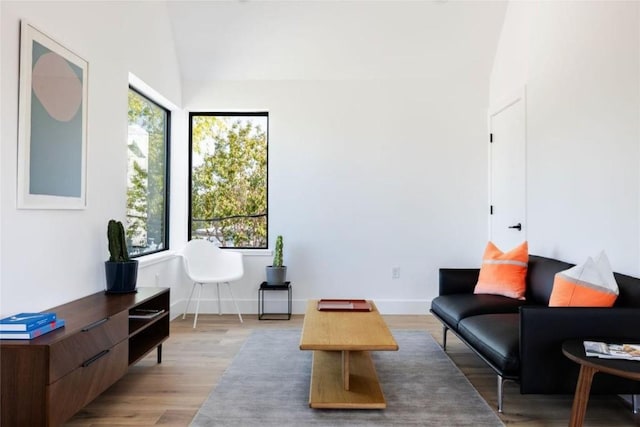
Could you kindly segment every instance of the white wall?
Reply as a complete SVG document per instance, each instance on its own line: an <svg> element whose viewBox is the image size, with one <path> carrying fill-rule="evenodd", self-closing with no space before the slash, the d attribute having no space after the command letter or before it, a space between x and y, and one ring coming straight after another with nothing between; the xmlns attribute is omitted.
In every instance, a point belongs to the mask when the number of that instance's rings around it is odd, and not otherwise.
<svg viewBox="0 0 640 427"><path fill-rule="evenodd" d="M430 299L437 295L437 270L444 266L478 266L486 240L487 184L487 112L489 76L505 5L491 2L448 3L426 2L311 2L292 5L272 14L271 3L238 3L221 9L222 16L207 14L207 25L215 29L221 26L232 46L227 50L216 50L217 57L206 59L198 70L183 70L183 97L185 109L196 111L269 110L269 226L270 246L280 233L285 239L284 257L294 289L294 311L302 312L307 298L330 297L373 298L384 313L427 313ZM257 286L264 278L264 266L271 263L270 257L244 257L250 275L233 288L244 307L255 307ZM274 34L262 33L258 44L268 51L245 55L245 42L255 39L235 32L262 26L261 16L273 17ZM274 48L279 41L300 56L297 63L290 50ZM300 31L288 39L285 32L297 23ZM401 269L400 279L392 279L390 272L395 265ZM236 69L241 79L229 81L227 71ZM216 61L222 69L202 75ZM196 29L200 19L194 18L188 24ZM242 19L243 26L226 25Z"/></svg>
<svg viewBox="0 0 640 427"><path fill-rule="evenodd" d="M640 275L640 175L639 5L635 2L510 2L502 30L503 3L483 2L191 2L188 7L151 2L5 2L0 3L2 41L0 183L2 187L0 217L0 313L44 308L103 289L102 262L107 256L104 228L109 217L124 218L126 150L117 143L125 140L127 72L132 72L179 106L182 102L173 36L180 46L190 41L199 49L215 42L215 54L183 79L184 107L190 110L238 110L267 109L270 113L270 236L285 235L285 255L299 312L306 298L332 296L375 298L385 312L424 312L436 291L438 266L477 266L486 238L486 107L526 85L528 104L528 224L531 252L576 262L605 248L616 271ZM25 19L90 61L88 191L89 208L83 211L23 211L15 209L19 20ZM176 112L179 124L174 128L172 198L172 243L177 250L185 239L186 195L184 112ZM176 260L141 265L139 285L172 286L172 303L182 303L189 289ZM270 256L246 256L247 277L234 288L245 312L256 312L256 291ZM175 18L189 18L189 13L201 16L199 20L186 19L186 24L221 32L226 37L203 37L196 42L179 38ZM393 265L401 268L401 279L390 279Z"/></svg>
<svg viewBox="0 0 640 427"><path fill-rule="evenodd" d="M477 266L486 240L486 119L487 107L526 85L528 101L528 226L531 252L577 262L601 249L607 250L615 271L640 274L640 162L639 5L635 2L510 2L500 35L505 5L493 2L192 2L187 6L149 2L4 2L0 3L1 36L0 117L0 313L42 309L104 289L103 261L107 258L104 226L110 217L124 218L126 175L126 127L126 92L128 71L135 74L174 103L190 110L268 110L270 114L270 237L285 235L285 258L294 287L295 311L300 312L307 297L373 297L386 313L423 313L436 292L438 266ZM19 20L25 19L89 61L88 209L81 211L28 211L15 209ZM172 180L172 246L178 250L186 237L186 113L174 112ZM183 304L189 287L176 258L141 264L139 286L172 286L172 304ZM245 256L246 276L233 290L244 312L256 312L256 291L270 256ZM200 68L182 57L182 89L173 42L201 49L213 44L215 55L202 55ZM181 39L179 20L203 32L201 39ZM213 311L213 289L206 289L204 311ZM401 267L401 279L391 280L393 266ZM224 311L233 311L225 293Z"/></svg>
<svg viewBox="0 0 640 427"><path fill-rule="evenodd" d="M640 273L639 151L640 129L639 4L635 2L595 1L591 2L509 2L491 78L491 103L496 102L526 85L527 99L527 208L529 246L532 253L578 262L604 249L608 254L614 270L634 275Z"/></svg>
<svg viewBox="0 0 640 427"><path fill-rule="evenodd" d="M2 186L0 216L1 243L0 274L1 283L0 314L9 314L20 311L41 310L104 289L104 262L107 258L106 225L109 218L125 219L127 153L126 149L128 72L132 72L178 106L181 102L180 78L166 5L156 2L4 2L0 3L1 19L1 112L0 181ZM22 18L89 61L88 144L87 172L88 209L75 211L16 210L16 167L18 104L19 22ZM163 273L163 264L142 269L138 286L156 285L154 268Z"/></svg>

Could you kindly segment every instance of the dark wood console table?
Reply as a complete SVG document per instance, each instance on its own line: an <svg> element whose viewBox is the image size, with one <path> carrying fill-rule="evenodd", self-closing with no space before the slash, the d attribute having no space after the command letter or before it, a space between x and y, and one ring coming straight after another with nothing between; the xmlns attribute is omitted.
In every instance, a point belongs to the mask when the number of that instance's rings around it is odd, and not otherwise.
<svg viewBox="0 0 640 427"><path fill-rule="evenodd" d="M162 344L169 336L169 316L170 294L168 288L138 288L138 293L120 294L107 294L100 292L44 311L51 311L66 322L65 327L31 340L0 340L0 423L3 427L18 426L56 426L61 424L127 373L128 366L138 361L151 351L157 348L157 361L161 362ZM128 318L132 309L165 310L151 319Z"/></svg>

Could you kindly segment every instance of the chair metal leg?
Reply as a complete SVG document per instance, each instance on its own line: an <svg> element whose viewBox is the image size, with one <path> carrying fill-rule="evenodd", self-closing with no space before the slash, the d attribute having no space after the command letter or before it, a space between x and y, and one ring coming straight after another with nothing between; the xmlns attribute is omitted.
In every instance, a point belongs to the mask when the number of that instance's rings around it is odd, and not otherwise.
<svg viewBox="0 0 640 427"><path fill-rule="evenodd" d="M237 312L241 323L243 323L243 320L238 306L233 295L229 282L226 282L230 295L234 305L235 305L236 309Z"/></svg>
<svg viewBox="0 0 640 427"><path fill-rule="evenodd" d="M443 330L443 335L442 340L443 344L442 346L444 351L446 351L447 339L447 332L449 328L446 326L444 325L442 326Z"/></svg>
<svg viewBox="0 0 640 427"><path fill-rule="evenodd" d="M640 412L639 403L640 405L640 395L634 394L631 397L632 406L632 410L634 414L639 414Z"/></svg>
<svg viewBox="0 0 640 427"><path fill-rule="evenodd" d="M199 307L201 298L201 296L203 285L204 284L200 283L199 282L200 286L198 297L195 314L193 328L196 328L197 320L199 311Z"/></svg>
<svg viewBox="0 0 640 427"><path fill-rule="evenodd" d="M194 281L190 295L183 314L183 319L185 319L189 304L190 304L196 284Z"/></svg>
<svg viewBox="0 0 640 427"><path fill-rule="evenodd" d="M216 283L217 291L218 310L218 314L221 315L222 315L221 308L221 303L220 292L219 283Z"/></svg>
<svg viewBox="0 0 640 427"><path fill-rule="evenodd" d="M504 381L506 381L502 378L503 377L499 375L497 376L498 384L497 391L498 407L498 411L499 413L503 413L503 389Z"/></svg>

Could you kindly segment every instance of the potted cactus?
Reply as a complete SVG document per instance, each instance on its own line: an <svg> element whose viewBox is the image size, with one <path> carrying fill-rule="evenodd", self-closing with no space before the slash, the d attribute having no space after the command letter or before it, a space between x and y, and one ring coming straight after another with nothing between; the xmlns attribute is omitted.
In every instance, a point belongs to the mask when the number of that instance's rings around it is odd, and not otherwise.
<svg viewBox="0 0 640 427"><path fill-rule="evenodd" d="M276 240L273 264L270 266L266 266L267 285L274 286L280 286L284 285L286 281L286 277L287 267L283 265L283 237L279 235Z"/></svg>
<svg viewBox="0 0 640 427"><path fill-rule="evenodd" d="M137 292L136 287L138 264L138 260L130 260L127 249L124 228L121 222L111 219L108 224L108 229L107 233L110 256L109 260L105 262L106 284L106 293L126 293Z"/></svg>

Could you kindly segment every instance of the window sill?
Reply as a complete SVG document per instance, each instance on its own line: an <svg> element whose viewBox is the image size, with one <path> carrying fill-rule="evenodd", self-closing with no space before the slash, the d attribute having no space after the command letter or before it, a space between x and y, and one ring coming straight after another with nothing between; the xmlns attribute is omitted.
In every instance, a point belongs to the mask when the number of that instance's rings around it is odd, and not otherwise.
<svg viewBox="0 0 640 427"><path fill-rule="evenodd" d="M234 251L241 253L245 256L273 256L273 251L269 249L229 249L227 250Z"/></svg>
<svg viewBox="0 0 640 427"><path fill-rule="evenodd" d="M135 258L138 262L139 268L144 268L171 260L180 256L179 254L174 251L169 250L153 254L140 256ZM250 257L257 256L269 257L273 256L273 250L267 249L229 249L229 250L238 252Z"/></svg>
<svg viewBox="0 0 640 427"><path fill-rule="evenodd" d="M145 268L150 266L168 261L179 256L173 251L168 250L153 254L145 255L135 258L138 262L139 268Z"/></svg>

